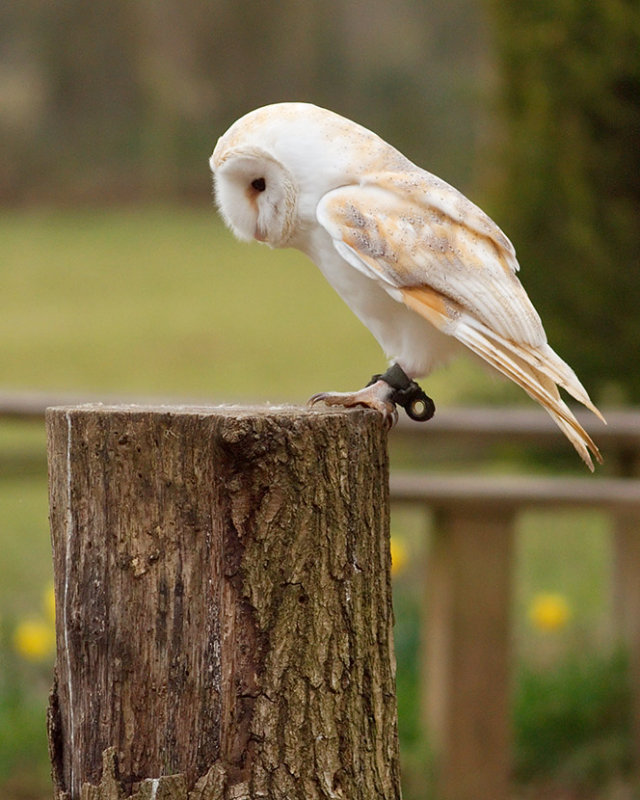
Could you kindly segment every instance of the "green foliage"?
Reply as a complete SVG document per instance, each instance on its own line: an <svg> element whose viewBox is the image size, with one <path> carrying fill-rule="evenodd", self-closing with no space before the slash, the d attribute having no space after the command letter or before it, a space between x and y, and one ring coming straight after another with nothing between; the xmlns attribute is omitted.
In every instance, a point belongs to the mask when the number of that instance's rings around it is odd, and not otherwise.
<svg viewBox="0 0 640 800"><path fill-rule="evenodd" d="M599 393L613 384L623 389L624 400L640 401L640 373L633 365L633 354L637 354L640 326L640 117L640 9L634 0L508 0L504 2L491 2L500 73L504 136L496 159L501 165L494 174L496 216L516 245L524 275L523 280L546 325L552 345L571 363L585 383Z"/></svg>
<svg viewBox="0 0 640 800"><path fill-rule="evenodd" d="M0 793L2 797L28 800L45 797L50 790L49 762L47 757L46 718L46 700L51 678L52 663L35 665L26 663L13 652L9 639L9 626L4 619L3 629L0 635L0 718Z"/></svg>
<svg viewBox="0 0 640 800"><path fill-rule="evenodd" d="M513 713L516 736L515 749L515 769L518 780L526 782L544 775L578 783L594 785L629 770L631 758L630 714L631 700L626 654L619 652L572 654L552 669L537 669L525 664L520 665Z"/></svg>

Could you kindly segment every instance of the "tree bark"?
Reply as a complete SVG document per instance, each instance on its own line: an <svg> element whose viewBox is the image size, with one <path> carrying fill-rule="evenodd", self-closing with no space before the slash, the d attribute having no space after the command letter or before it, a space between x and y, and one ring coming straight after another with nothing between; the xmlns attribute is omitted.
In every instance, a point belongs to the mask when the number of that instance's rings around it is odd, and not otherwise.
<svg viewBox="0 0 640 800"><path fill-rule="evenodd" d="M322 411L294 408L158 408L92 405L48 410L50 509L57 611L57 661L49 713L49 737L56 798L118 800L126 797L183 800L342 798L349 800L400 797L391 612L386 433L377 414L367 411Z"/></svg>

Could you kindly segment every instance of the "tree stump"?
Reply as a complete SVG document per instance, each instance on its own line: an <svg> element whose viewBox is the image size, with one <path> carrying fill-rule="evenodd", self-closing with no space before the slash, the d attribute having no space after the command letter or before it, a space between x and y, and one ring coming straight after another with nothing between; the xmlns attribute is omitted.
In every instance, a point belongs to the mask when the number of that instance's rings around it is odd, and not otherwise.
<svg viewBox="0 0 640 800"><path fill-rule="evenodd" d="M51 694L48 727L56 799L85 800L197 800L392 799L400 798L390 588L388 473L385 431L377 413L291 408L87 406L48 409L50 507L57 615L56 680Z"/></svg>

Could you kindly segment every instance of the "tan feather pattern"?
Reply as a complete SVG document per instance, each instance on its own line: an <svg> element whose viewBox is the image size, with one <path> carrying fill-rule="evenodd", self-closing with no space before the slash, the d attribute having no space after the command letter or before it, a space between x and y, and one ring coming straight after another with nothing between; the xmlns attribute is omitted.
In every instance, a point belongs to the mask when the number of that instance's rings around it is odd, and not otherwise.
<svg viewBox="0 0 640 800"><path fill-rule="evenodd" d="M481 210L448 184L421 170L410 181L411 194L402 194L409 180L397 178L394 184L387 175L368 176L362 185L342 187L327 194L318 205L317 218L336 241L349 246L371 273L385 283L397 287L426 285L451 298L473 315L504 336L535 345L542 345L547 340L540 319L516 275L517 263L512 245L503 233Z"/></svg>

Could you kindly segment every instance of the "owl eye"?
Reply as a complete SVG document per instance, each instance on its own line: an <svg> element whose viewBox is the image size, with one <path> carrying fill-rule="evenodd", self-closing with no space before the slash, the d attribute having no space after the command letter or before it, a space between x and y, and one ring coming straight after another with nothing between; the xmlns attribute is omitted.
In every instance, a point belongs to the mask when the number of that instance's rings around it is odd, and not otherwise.
<svg viewBox="0 0 640 800"><path fill-rule="evenodd" d="M266 183L263 177L254 179L251 183L252 188L258 192L263 192L266 188Z"/></svg>

